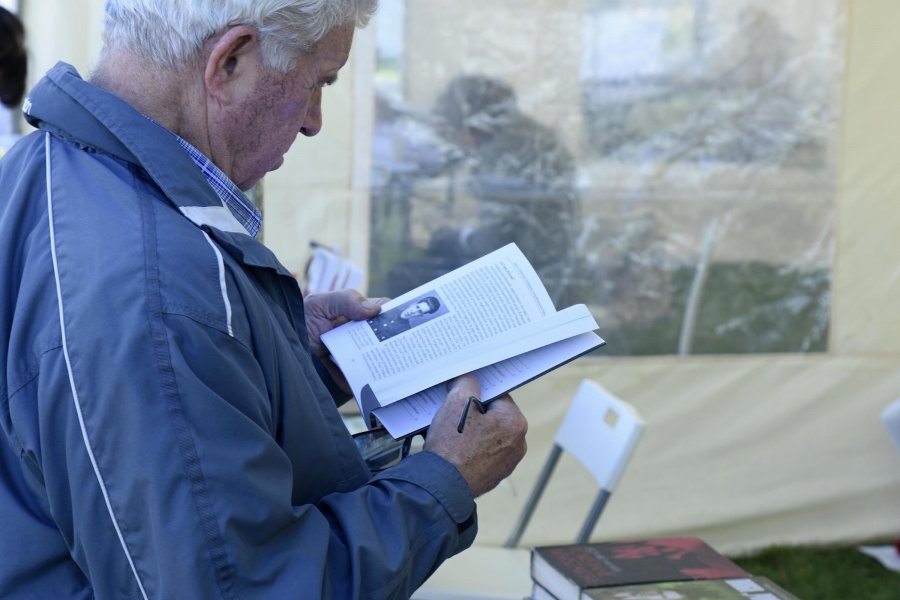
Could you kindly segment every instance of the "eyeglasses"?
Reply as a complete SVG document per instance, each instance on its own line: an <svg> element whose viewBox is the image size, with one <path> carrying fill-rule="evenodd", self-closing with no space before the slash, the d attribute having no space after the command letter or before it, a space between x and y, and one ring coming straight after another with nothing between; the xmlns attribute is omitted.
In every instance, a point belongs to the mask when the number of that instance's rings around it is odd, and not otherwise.
<svg viewBox="0 0 900 600"><path fill-rule="evenodd" d="M354 434L352 437L360 453L371 471L375 473L396 465L403 459L420 448L421 444L413 445L413 440L420 435L424 438L424 432L399 439L394 439L383 426L373 429Z"/></svg>

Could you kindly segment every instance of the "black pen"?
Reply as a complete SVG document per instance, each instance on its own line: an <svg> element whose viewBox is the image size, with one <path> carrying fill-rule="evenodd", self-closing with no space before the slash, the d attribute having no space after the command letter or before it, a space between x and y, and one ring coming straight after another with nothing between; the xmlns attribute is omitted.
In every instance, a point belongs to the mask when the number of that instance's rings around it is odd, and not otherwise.
<svg viewBox="0 0 900 600"><path fill-rule="evenodd" d="M458 433L463 433L467 415L471 405L474 401L480 413L484 414L486 410L484 403L480 399L475 396L469 396L466 401L457 428Z"/></svg>

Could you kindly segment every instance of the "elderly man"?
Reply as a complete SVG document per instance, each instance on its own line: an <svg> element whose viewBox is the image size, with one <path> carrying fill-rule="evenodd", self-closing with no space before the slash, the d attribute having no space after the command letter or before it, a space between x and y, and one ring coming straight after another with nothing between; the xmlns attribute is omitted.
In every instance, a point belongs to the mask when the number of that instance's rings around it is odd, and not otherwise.
<svg viewBox="0 0 900 600"><path fill-rule="evenodd" d="M322 127L321 94L347 60L354 29L366 21L376 0L108 0L103 52L89 83L66 64L56 65L32 91L23 108L37 131L21 141L0 163L0 326L2 362L0 396L0 594L2 598L194 599L211 598L407 598L444 559L471 545L477 529L474 499L508 475L524 454L526 421L508 396L494 402L485 414L472 412L463 435L455 430L465 399L479 392L471 376L454 382L420 452L373 476L340 419L334 402L345 399L339 373L328 363L318 335L343 320L372 318L381 308L349 291L304 299L291 275L256 238L261 216L241 193L279 165L298 132L311 137Z"/></svg>

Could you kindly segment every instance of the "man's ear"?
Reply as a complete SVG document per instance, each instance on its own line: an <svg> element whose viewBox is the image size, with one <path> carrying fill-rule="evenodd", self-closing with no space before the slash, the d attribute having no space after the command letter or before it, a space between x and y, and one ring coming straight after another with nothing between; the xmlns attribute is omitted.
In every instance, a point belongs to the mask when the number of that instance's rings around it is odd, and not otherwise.
<svg viewBox="0 0 900 600"><path fill-rule="evenodd" d="M206 59L204 71L204 79L208 94L220 104L230 103L239 86L247 76L253 74L257 61L261 60L259 53L259 41L258 32L252 26L240 25L229 28L220 36L210 42L211 46Z"/></svg>

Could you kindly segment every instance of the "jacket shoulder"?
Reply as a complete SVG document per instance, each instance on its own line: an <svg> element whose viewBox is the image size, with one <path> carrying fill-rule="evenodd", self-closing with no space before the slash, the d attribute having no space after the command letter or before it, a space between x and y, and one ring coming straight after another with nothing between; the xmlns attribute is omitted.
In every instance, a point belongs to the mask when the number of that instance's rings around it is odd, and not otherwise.
<svg viewBox="0 0 900 600"><path fill-rule="evenodd" d="M67 273L80 282L76 294L84 294L84 302L105 298L113 315L122 306L159 299L159 311L183 314L206 325L227 331L228 310L221 293L221 258L202 230L184 216L140 166L64 139L53 137L47 147L48 185L61 273Z"/></svg>

